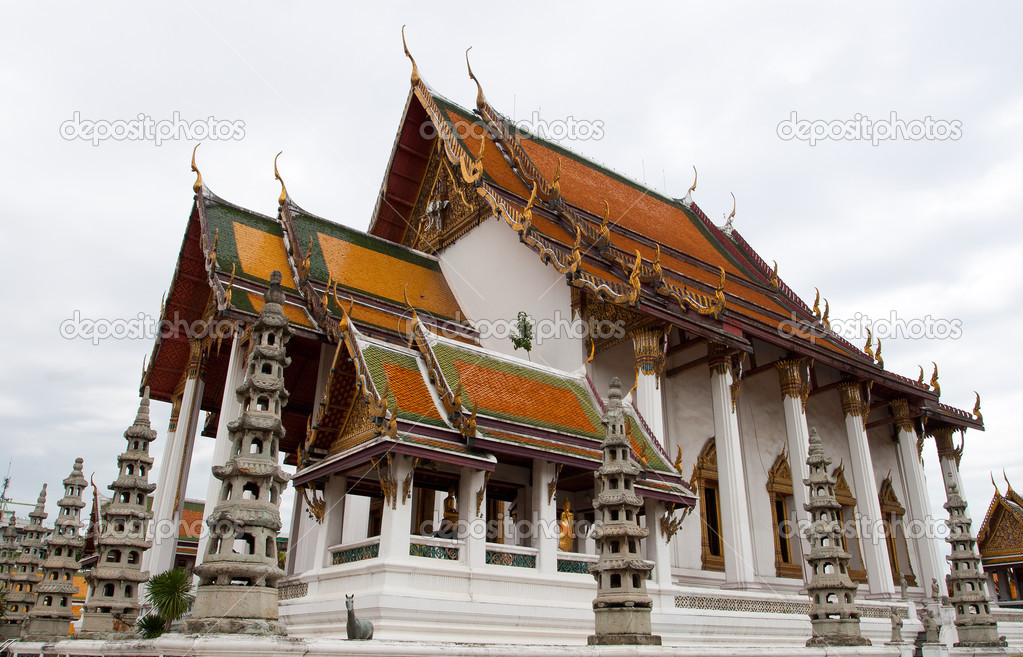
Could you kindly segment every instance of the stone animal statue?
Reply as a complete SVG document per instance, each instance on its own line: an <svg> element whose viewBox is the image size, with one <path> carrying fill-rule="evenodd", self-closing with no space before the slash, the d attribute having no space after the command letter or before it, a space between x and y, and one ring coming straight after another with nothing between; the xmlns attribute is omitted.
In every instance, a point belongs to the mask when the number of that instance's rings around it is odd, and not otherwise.
<svg viewBox="0 0 1023 657"><path fill-rule="evenodd" d="M346 627L347 631L347 638L350 640L367 640L372 639L374 630L372 622L364 620L360 620L356 617L354 609L354 595L346 595L347 621Z"/></svg>

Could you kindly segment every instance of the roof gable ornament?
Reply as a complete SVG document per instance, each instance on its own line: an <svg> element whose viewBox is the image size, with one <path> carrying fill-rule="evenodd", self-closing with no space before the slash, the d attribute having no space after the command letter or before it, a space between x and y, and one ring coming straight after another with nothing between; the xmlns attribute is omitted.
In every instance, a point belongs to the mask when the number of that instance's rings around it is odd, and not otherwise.
<svg viewBox="0 0 1023 657"><path fill-rule="evenodd" d="M697 189L698 173L696 168L694 164L693 168L694 170L694 179L693 183L688 190L686 196L681 199L681 203L687 207L689 207L693 204L692 193Z"/></svg>
<svg viewBox="0 0 1023 657"><path fill-rule="evenodd" d="M939 381L939 377L938 368L935 362L932 361L934 368L930 381L930 386L936 395L940 396L941 392Z"/></svg>
<svg viewBox="0 0 1023 657"><path fill-rule="evenodd" d="M193 193L200 194L203 186L202 175L197 167L195 158L196 152L201 142L199 142L194 147L191 160L191 171L196 174L196 179L193 184Z"/></svg>
<svg viewBox="0 0 1023 657"><path fill-rule="evenodd" d="M730 192L733 199L733 210L726 218L725 223L719 228L725 235L730 237L734 229L733 227L733 223L736 213L737 203L734 194ZM696 188L696 182L694 178L694 183L691 190Z"/></svg>
<svg viewBox="0 0 1023 657"><path fill-rule="evenodd" d="M815 299L813 305L813 314L818 320L821 319L820 300L820 293L819 288L814 287L816 292Z"/></svg>
<svg viewBox="0 0 1023 657"><path fill-rule="evenodd" d="M983 423L983 416L981 412L981 401L979 393L975 391L976 399L974 407L972 412L975 417L979 422ZM1006 481L1008 483L1007 478Z"/></svg>
<svg viewBox="0 0 1023 657"><path fill-rule="evenodd" d="M278 199L278 203L280 207L284 206L288 200L289 196L284 182L278 170L277 161L279 157L284 151L280 151L274 158L274 178L281 183L281 192Z"/></svg>
<svg viewBox="0 0 1023 657"><path fill-rule="evenodd" d="M412 65L412 69L410 79L411 85L414 86L418 84L421 80L416 63L409 50L406 43L404 30L406 25L402 25L401 31L404 53L410 61Z"/></svg>
<svg viewBox="0 0 1023 657"><path fill-rule="evenodd" d="M477 85L477 90L476 106L481 112L486 106L486 101L480 83L473 73L469 59L468 54L472 47L470 46L466 51L465 55L467 67L470 79Z"/></svg>

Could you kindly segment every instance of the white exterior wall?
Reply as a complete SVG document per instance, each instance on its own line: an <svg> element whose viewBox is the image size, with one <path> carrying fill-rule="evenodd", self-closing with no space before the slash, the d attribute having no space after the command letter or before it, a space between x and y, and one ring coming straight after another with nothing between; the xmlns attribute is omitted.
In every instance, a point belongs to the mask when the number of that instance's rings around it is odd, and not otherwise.
<svg viewBox="0 0 1023 657"><path fill-rule="evenodd" d="M671 458L675 458L677 446L682 448L682 474L687 480L691 475L696 459L709 438L714 436L714 424L708 366L704 364L662 381L665 404L665 421L666 429L665 448ZM682 570L682 577L691 576L701 569L702 520L697 506L669 544L674 566ZM706 347L697 346L669 358L664 370L706 355ZM712 573L715 577L724 575L718 573Z"/></svg>
<svg viewBox="0 0 1023 657"><path fill-rule="evenodd" d="M529 360L564 371L576 371L585 361L584 340L574 336L582 333L571 330L571 292L564 275L541 262L533 251L518 242L518 236L502 221L491 217L438 254L443 272L461 308L481 331L481 345L490 350L524 359L528 356L523 350L516 351L508 335L508 329L514 330L517 313L524 310L534 321L534 338ZM548 333L552 326L556 330L554 336ZM497 330L485 330L495 326Z"/></svg>
<svg viewBox="0 0 1023 657"><path fill-rule="evenodd" d="M774 528L771 502L766 489L769 470L788 443L781 395L776 374L773 369L761 372L743 381L738 400L737 408L745 474L745 481L752 525L755 566L756 574L760 577L775 577L775 559Z"/></svg>

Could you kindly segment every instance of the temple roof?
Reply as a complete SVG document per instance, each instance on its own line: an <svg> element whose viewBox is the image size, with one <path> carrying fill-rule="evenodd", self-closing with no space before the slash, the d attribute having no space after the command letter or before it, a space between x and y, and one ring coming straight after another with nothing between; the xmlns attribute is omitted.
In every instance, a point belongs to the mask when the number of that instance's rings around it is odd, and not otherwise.
<svg viewBox="0 0 1023 657"><path fill-rule="evenodd" d="M1023 498L1009 485L1007 491L1004 495L996 487L994 496L978 531L978 546L982 562L985 567L1000 565L1023 565Z"/></svg>
<svg viewBox="0 0 1023 657"><path fill-rule="evenodd" d="M414 349L365 336L355 327L342 320L343 346L338 349L306 453L296 477L296 486L342 468L351 468L390 452L410 454L459 465L469 458L484 461L483 468L492 469L495 455L513 459L543 458L592 472L601 464L600 444L604 436L602 403L584 373L563 372L430 333L415 314L411 317ZM649 493L675 502L688 503L695 497L631 406L626 408L629 439L647 475L636 485L643 487L650 481Z"/></svg>
<svg viewBox="0 0 1023 657"><path fill-rule="evenodd" d="M417 232L412 213L424 190L409 179L423 181L432 152L440 152L468 191L475 191L510 228L509 243L521 242L543 261L566 275L567 282L597 302L628 305L645 314L695 334L748 351L753 337L832 366L849 376L873 381L878 398L912 398L916 411L936 423L962 428L984 428L979 418L937 404L938 388L886 370L872 342L860 349L830 329L826 299L821 313L819 296L811 308L779 277L777 265L771 267L731 225L720 228L712 223L689 194L683 199L669 198L554 143L528 133L504 118L479 91L476 111L470 112L436 93L416 73L369 231L391 241L403 241L410 231Z"/></svg>

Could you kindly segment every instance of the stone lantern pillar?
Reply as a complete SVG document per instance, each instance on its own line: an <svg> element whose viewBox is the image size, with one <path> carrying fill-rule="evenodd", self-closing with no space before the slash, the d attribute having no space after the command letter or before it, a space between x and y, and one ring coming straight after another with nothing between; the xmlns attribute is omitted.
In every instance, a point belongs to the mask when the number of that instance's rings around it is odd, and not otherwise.
<svg viewBox="0 0 1023 657"><path fill-rule="evenodd" d="M597 544L600 559L589 567L597 582L598 594L593 603L595 617L595 634L588 638L589 645L661 645L661 636L651 635L651 616L652 600L646 590L646 579L654 564L642 559L641 540L648 535L648 530L638 526L638 514L644 500L634 492L634 482L641 469L632 455L631 444L626 434L620 381L615 377L610 384L609 401L605 417L606 435L602 445L603 461L595 476L599 493L593 503L597 515L593 537Z"/></svg>
<svg viewBox="0 0 1023 657"><path fill-rule="evenodd" d="M835 498L834 487L837 480L827 471L832 459L824 454L821 438L814 427L809 435L807 464L809 473L803 484L809 487L809 502L805 505L811 524L806 533L811 546L808 561L812 577L807 587L811 609L810 614L813 636L807 642L807 646L849 646L870 645L870 641L860 635L860 616L855 603L857 585L849 578L848 567L850 556L843 548L841 540L842 526L838 520L841 506Z"/></svg>
<svg viewBox="0 0 1023 657"><path fill-rule="evenodd" d="M185 624L186 632L193 633L285 634L283 626L278 620L278 581L286 574L278 566L277 539L281 524L279 508L281 491L291 477L279 467L279 441L285 435L281 415L289 396L284 386L284 370L290 363L285 347L292 334L283 311L284 293L280 287L281 273L274 271L258 318L252 329L252 344L244 381L236 390L241 408L240 416L228 424L232 450L226 464L212 466L213 475L223 483L218 499L206 502L217 505L207 521L211 535L203 563L195 569L199 580L192 616Z"/></svg>

